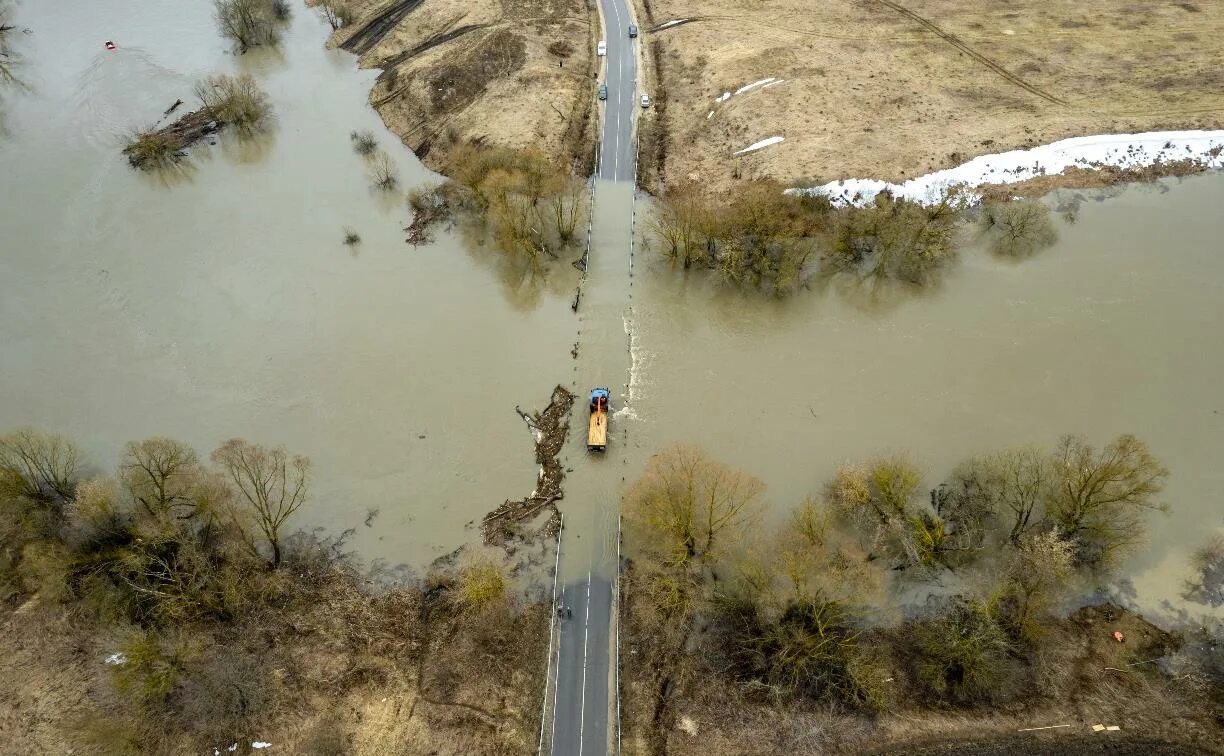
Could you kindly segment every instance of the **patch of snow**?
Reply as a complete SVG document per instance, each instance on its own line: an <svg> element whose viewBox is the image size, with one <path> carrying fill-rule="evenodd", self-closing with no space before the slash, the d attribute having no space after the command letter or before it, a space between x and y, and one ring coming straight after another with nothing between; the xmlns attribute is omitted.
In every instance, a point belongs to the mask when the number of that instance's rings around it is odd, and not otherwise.
<svg viewBox="0 0 1224 756"><path fill-rule="evenodd" d="M1072 167L1089 169L1103 167L1140 168L1167 162L1191 159L1208 168L1224 168L1224 130L1207 131L1179 131L1087 136L1066 139L1028 149L979 156L961 165L914 178L900 184L871 179L848 179L810 188L788 190L828 195L836 205L868 205L880 191L889 190L894 196L928 204L936 202L953 186L1007 185L1044 175L1057 175ZM740 152L757 148L760 143Z"/></svg>
<svg viewBox="0 0 1224 756"><path fill-rule="evenodd" d="M773 136L757 142L732 154L738 155L754 151L783 142L785 137L779 136Z"/></svg>
<svg viewBox="0 0 1224 756"><path fill-rule="evenodd" d="M714 111L710 110L707 116L707 120L711 118L714 114Z"/></svg>
<svg viewBox="0 0 1224 756"><path fill-rule="evenodd" d="M734 92L735 96L751 90L755 88L779 81L774 77L770 77L743 86Z"/></svg>
<svg viewBox="0 0 1224 756"><path fill-rule="evenodd" d="M729 99L732 95L730 91L725 91L721 96L715 99L715 103L720 103L724 102Z"/></svg>
<svg viewBox="0 0 1224 756"><path fill-rule="evenodd" d="M686 22L689 19L685 18L686 19L677 19L671 20L657 27L655 31L660 30L679 24Z"/></svg>
<svg viewBox="0 0 1224 756"><path fill-rule="evenodd" d="M236 752L236 751L238 747L238 742L234 742L226 749L230 752Z"/></svg>
<svg viewBox="0 0 1224 756"><path fill-rule="evenodd" d="M779 79L762 86L762 89L768 88L785 82L786 80Z"/></svg>
<svg viewBox="0 0 1224 756"><path fill-rule="evenodd" d="M105 663L113 666L125 664L127 661L125 654L121 652L115 652L106 657Z"/></svg>
<svg viewBox="0 0 1224 756"><path fill-rule="evenodd" d="M261 741L253 741L250 748L258 750L270 748L272 744L267 742Z"/></svg>

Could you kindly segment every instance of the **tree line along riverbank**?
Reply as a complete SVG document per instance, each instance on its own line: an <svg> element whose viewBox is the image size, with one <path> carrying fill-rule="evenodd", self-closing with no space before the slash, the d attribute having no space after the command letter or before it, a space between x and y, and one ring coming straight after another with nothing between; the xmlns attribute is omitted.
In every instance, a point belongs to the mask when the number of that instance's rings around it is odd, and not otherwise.
<svg viewBox="0 0 1224 756"><path fill-rule="evenodd" d="M68 440L28 429L0 435L0 657L0 720L7 748L29 752L147 753L180 752L258 753L262 742L284 752L311 754L524 751L536 740L549 607L526 597L500 561L473 558L416 579L384 585L346 553L343 537L298 532L294 515L310 499L310 461L275 448L232 439L204 460L184 444L158 437L128 444L112 475L87 474L88 463Z"/></svg>
<svg viewBox="0 0 1224 756"><path fill-rule="evenodd" d="M970 458L934 487L923 487L921 471L901 455L848 464L774 529L763 527L763 482L684 445L660 451L624 496L626 571L622 579L624 733L628 753L882 752L915 744L1024 739L1025 747L1057 749L1061 734L1075 740L1116 725L1120 742L1136 737L1159 741L1169 753L1214 749L1224 708L1224 626L1187 623L1171 633L1112 602L1079 598L1100 589L1143 540L1145 514L1163 509L1159 496L1168 472L1139 439L1124 435L1097 449L1081 438L1065 437L1052 447L1007 449ZM1221 547L1210 540L1199 549L1197 577L1185 590L1208 606L1219 587ZM1068 731L1017 735L1017 731L1047 726Z"/></svg>

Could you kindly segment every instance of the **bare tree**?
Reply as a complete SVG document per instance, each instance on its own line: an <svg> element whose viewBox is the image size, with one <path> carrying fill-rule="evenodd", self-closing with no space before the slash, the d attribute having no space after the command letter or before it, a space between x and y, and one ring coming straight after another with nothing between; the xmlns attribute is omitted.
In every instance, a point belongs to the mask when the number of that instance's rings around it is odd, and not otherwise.
<svg viewBox="0 0 1224 756"><path fill-rule="evenodd" d="M553 189L548 201L557 235L562 244L566 245L574 240L578 223L581 218L587 191L585 182L572 177L563 177Z"/></svg>
<svg viewBox="0 0 1224 756"><path fill-rule="evenodd" d="M1195 579L1186 582L1186 588L1182 596L1190 600L1216 607L1224 606L1224 535L1215 534L1201 547L1194 552L1191 559L1192 566L1197 574Z"/></svg>
<svg viewBox="0 0 1224 756"><path fill-rule="evenodd" d="M340 0L322 0L319 6L322 10L325 18L333 30L337 30L350 24L355 20L355 15L353 10L347 3Z"/></svg>
<svg viewBox="0 0 1224 756"><path fill-rule="evenodd" d="M651 457L642 476L625 494L624 511L631 524L643 531L643 547L659 554L663 562L677 566L691 565L696 562L709 563L719 554L724 535L739 531L759 514L758 500L765 487L758 479L710 459L697 446L675 445Z"/></svg>
<svg viewBox="0 0 1224 756"><path fill-rule="evenodd" d="M664 254L672 260L679 260L687 268L706 259L709 250L703 232L709 230L709 215L708 204L700 188L693 184L686 183L669 188L664 197L662 205L658 212L651 215L650 226L654 234L664 245Z"/></svg>
<svg viewBox="0 0 1224 756"><path fill-rule="evenodd" d="M17 84L18 80L12 70L15 62L15 58L8 44L9 35L16 27L8 23L10 10L9 0L0 0L0 84Z"/></svg>
<svg viewBox="0 0 1224 756"><path fill-rule="evenodd" d="M270 448L250 443L240 439L231 439L214 451L212 458L223 470L237 491L246 509L246 515L252 518L272 551L271 566L278 567L282 560L282 546L281 531L285 523L302 505L307 497L309 473L309 461L301 456L290 457L283 447ZM248 542L254 549L254 541L248 536Z"/></svg>
<svg viewBox="0 0 1224 756"><path fill-rule="evenodd" d="M135 502L150 516L172 515L180 519L187 519L194 515L200 503L194 496L194 489L202 474L195 451L174 440L157 437L127 444L120 465L120 480Z"/></svg>
<svg viewBox="0 0 1224 756"><path fill-rule="evenodd" d="M1047 514L1055 525L1079 545L1077 557L1080 563L1104 563L1114 551L1136 544L1142 537L1142 513L1149 510L1167 511L1168 506L1155 500L1168 476L1168 470L1150 452L1146 444L1131 434L1122 434L1099 452L1080 437L1064 436L1053 454L1053 464L1058 483Z"/></svg>
<svg viewBox="0 0 1224 756"><path fill-rule="evenodd" d="M273 44L276 40L275 16L271 0L214 0L215 12L218 24L223 34L238 43L240 49L244 52L251 47L266 44Z"/></svg>
<svg viewBox="0 0 1224 756"><path fill-rule="evenodd" d="M390 156L380 150L374 152L371 159L370 168L371 181L376 188L387 192L394 191L399 185L398 173L395 165Z"/></svg>
<svg viewBox="0 0 1224 756"><path fill-rule="evenodd" d="M62 437L30 429L21 429L0 437L0 471L6 471L17 485L18 493L35 500L50 504L61 505L73 497L79 475L79 453L71 443Z"/></svg>
<svg viewBox="0 0 1224 756"><path fill-rule="evenodd" d="M1006 539L1017 546L1022 537L1036 526L1045 505L1053 496L1055 476L1049 453L1039 448L1030 446L1007 449L991 454L970 459L954 471L948 484L937 491L935 497L939 513L962 528L985 528L987 521L997 517L1003 518L1003 526L1007 528Z"/></svg>
<svg viewBox="0 0 1224 756"><path fill-rule="evenodd" d="M927 282L956 255L953 240L960 209L960 200L947 195L929 207L912 201L894 198L886 192L880 192L872 206L861 208L847 208L841 213L833 235L833 244L823 263L829 272L848 272L865 279L895 279L918 284Z"/></svg>

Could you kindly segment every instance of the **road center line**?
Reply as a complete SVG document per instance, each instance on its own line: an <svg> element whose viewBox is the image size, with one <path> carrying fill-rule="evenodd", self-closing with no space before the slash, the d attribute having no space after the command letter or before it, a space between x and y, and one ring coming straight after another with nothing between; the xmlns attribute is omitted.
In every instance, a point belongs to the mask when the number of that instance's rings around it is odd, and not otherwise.
<svg viewBox="0 0 1224 756"><path fill-rule="evenodd" d="M585 715L585 699L588 664L588 651L590 608L591 573L589 570L586 591L586 603L584 625L584 645L583 668L580 714L579 743L578 754L581 756L584 739L583 735Z"/></svg>

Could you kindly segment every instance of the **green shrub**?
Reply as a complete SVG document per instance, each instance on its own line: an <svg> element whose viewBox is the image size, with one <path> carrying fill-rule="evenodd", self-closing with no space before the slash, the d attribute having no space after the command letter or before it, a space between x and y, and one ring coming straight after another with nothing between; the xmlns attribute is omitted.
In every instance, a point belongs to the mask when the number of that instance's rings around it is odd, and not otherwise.
<svg viewBox="0 0 1224 756"><path fill-rule="evenodd" d="M141 632L121 647L111 666L112 677L117 691L126 698L141 707L155 711L161 710L181 677L186 660L187 650L184 646L164 639L151 632Z"/></svg>
<svg viewBox="0 0 1224 756"><path fill-rule="evenodd" d="M984 605L978 602L957 599L943 605L935 615L913 625L916 652L916 677L927 692L937 698L956 703L967 704L1004 700L1011 695L1012 670L1009 660L1010 645L1006 634Z"/></svg>

